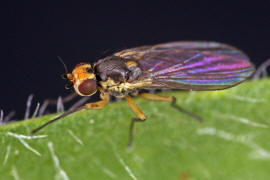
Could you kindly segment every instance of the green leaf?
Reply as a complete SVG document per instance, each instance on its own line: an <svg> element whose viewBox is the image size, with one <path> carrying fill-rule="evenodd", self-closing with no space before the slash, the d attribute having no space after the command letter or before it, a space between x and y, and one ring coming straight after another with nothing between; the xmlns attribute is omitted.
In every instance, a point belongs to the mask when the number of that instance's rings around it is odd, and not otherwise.
<svg viewBox="0 0 270 180"><path fill-rule="evenodd" d="M28 136L30 131L56 115L50 115L35 119L5 125L0 127L1 138L0 155L0 179L77 179L122 179L171 180L200 179L239 180L270 179L270 131L269 127L270 101L270 80L265 80L253 82L248 82L227 90L207 92L181 92L173 91L161 94L166 95L175 95L178 99L177 104L188 110L197 114L204 118L204 122L200 123L172 108L168 102L153 102L135 98L136 102L149 118L143 123L136 123L133 146L131 149L127 148L128 135L130 119L135 116L124 101L112 103L100 110L77 112L45 128L30 140Z"/></svg>

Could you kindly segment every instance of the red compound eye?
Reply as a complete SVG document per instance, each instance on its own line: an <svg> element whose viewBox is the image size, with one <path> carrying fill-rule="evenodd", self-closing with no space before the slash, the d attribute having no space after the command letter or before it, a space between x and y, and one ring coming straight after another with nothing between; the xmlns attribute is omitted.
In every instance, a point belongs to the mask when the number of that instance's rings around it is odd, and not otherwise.
<svg viewBox="0 0 270 180"><path fill-rule="evenodd" d="M83 95L87 96L91 95L96 92L97 89L96 80L88 79L86 80L84 80L78 87L79 92Z"/></svg>

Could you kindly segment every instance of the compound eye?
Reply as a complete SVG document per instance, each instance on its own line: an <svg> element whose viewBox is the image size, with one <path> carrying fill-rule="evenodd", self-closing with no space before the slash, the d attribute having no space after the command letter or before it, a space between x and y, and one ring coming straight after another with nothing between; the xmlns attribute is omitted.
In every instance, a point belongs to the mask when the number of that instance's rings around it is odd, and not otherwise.
<svg viewBox="0 0 270 180"><path fill-rule="evenodd" d="M88 80L84 80L78 87L78 91L81 92L79 93L85 96L88 96L94 94L97 90L96 80L90 79L86 79Z"/></svg>

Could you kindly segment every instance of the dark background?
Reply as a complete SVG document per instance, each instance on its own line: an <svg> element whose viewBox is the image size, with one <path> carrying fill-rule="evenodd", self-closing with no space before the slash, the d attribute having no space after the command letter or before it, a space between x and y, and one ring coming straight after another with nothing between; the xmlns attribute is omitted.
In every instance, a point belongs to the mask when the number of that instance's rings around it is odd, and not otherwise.
<svg viewBox="0 0 270 180"><path fill-rule="evenodd" d="M203 40L223 42L236 46L248 54L253 63L257 66L270 57L270 4L259 4L255 1L246 2L241 4L217 1L213 4L206 1L187 1L172 1L168 0L161 2L155 1L151 2L147 1L142 2L128 1L121 2L117 1L97 2L90 1L84 4L52 3L29 3L12 1L12 4L3 5L2 17L3 19L1 24L3 37L2 44L1 69L0 73L1 79L1 96L0 107L7 113L12 110L17 110L16 118L21 119L25 110L26 100L29 94L34 93L34 103L41 102L47 98L56 98L60 95L65 96L71 92L64 89L65 82L59 77L65 71L62 65L55 56L61 56L70 70L78 61L86 61L93 62L116 51L136 46L153 44L171 41L188 40Z"/></svg>

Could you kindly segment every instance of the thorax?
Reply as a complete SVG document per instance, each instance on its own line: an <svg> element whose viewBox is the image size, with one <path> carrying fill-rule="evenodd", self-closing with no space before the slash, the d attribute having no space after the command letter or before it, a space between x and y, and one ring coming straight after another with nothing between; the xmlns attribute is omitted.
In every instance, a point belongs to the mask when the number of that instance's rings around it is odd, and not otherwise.
<svg viewBox="0 0 270 180"><path fill-rule="evenodd" d="M110 78L109 78L105 81L99 81L99 85L105 93L109 93L109 94L114 96L118 98L121 98L127 95L127 94L135 92L137 89L138 85L126 82L117 82Z"/></svg>
<svg viewBox="0 0 270 180"><path fill-rule="evenodd" d="M146 81L145 80L141 80L140 77L143 73L137 62L130 60L124 59L120 57L115 56L111 56L100 60L94 65L95 73L99 80L98 83L104 92L110 93L112 95L118 97L123 97L127 94L131 93L135 91L139 88L143 87Z"/></svg>

